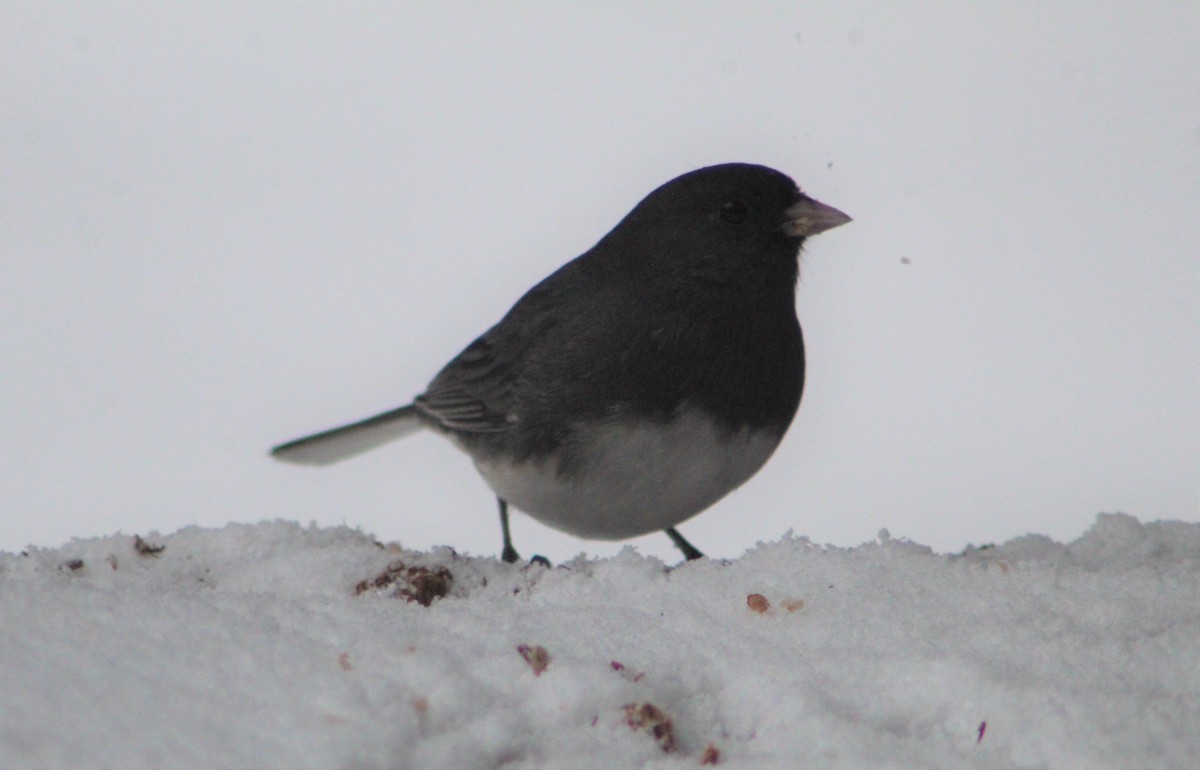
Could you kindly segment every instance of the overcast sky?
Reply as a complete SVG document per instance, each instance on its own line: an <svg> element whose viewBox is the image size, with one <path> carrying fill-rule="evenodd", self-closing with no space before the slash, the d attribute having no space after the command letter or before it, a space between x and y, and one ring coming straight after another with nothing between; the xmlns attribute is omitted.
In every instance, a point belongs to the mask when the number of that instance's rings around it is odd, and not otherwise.
<svg viewBox="0 0 1200 770"><path fill-rule="evenodd" d="M797 301L810 359L804 404L781 448L760 475L681 530L710 555L731 556L791 529L816 541L853 546L882 529L945 550L1036 532L1071 540L1101 511L1122 511L1144 519L1200 519L1200 5L1193 3L836 4L172 4L0 4L0 347L0 551L88 536L280 518L352 525L416 548L445 543L478 554L500 550L493 498L466 458L438 436L423 434L323 470L276 464L265 455L271 444L408 402L451 356L498 318L527 287L590 246L649 190L686 170L731 160L771 164L856 220L808 243ZM614 553L621 544L577 541L518 515L513 532L522 554ZM663 535L632 541L646 552L677 558Z"/></svg>

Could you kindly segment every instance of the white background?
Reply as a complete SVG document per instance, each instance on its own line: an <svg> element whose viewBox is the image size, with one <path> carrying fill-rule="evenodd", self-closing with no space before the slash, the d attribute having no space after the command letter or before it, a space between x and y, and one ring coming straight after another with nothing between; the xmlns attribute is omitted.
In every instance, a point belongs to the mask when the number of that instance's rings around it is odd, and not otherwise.
<svg viewBox="0 0 1200 770"><path fill-rule="evenodd" d="M500 549L492 497L465 457L435 435L419 435L331 469L296 468L268 460L269 445L408 402L440 367L541 277L591 245L649 190L685 170L731 160L765 163L791 174L810 194L853 215L855 222L809 242L797 302L810 354L805 403L776 457L747 486L681 529L703 551L728 557L790 528L817 541L853 546L882 528L943 550L1035 532L1071 540L1101 511L1124 511L1142 519L1200 520L1200 10L1195 4L925 4L485 5L4 5L0 8L0 534L0 551L88 536L275 518L349 524L420 549L439 542L484 555ZM575 540L518 516L514 535L523 554L613 553L620 545ZM644 551L674 558L665 536L635 540Z"/></svg>

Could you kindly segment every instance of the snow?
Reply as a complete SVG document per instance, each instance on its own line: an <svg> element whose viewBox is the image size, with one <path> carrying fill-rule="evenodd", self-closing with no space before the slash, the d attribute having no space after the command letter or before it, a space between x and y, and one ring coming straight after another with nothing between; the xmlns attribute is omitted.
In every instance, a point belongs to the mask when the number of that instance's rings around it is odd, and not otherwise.
<svg viewBox="0 0 1200 770"><path fill-rule="evenodd" d="M666 565L629 547L613 558L580 558L552 567L510 565L441 548L419 553L381 544L361 531L275 522L78 540L59 548L0 554L0 766L7 768L541 768L684 767L777 768L1181 768L1197 766L1200 745L1200 523L1151 522L1111 513L1069 545L1031 534L996 547L945 555L887 534L856 548L823 547L789 534L732 560Z"/></svg>

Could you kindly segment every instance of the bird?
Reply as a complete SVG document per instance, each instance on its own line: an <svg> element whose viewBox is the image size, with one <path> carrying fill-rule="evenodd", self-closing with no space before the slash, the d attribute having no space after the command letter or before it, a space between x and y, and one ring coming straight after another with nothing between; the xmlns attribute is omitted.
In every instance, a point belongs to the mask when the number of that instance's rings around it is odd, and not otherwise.
<svg viewBox="0 0 1200 770"><path fill-rule="evenodd" d="M352 423L277 445L270 453L281 461L312 465L332 464L425 428L443 434L468 455L498 500L504 562L520 561L508 527L510 505L549 526L585 539L620 540L663 530L688 561L704 555L675 528L750 479L770 458L797 414L805 379L804 343L795 307L800 251L807 238L851 221L849 216L804 194L789 175L752 163L723 163L686 172L653 190L592 247L535 285L495 324L454 357L410 403Z"/></svg>

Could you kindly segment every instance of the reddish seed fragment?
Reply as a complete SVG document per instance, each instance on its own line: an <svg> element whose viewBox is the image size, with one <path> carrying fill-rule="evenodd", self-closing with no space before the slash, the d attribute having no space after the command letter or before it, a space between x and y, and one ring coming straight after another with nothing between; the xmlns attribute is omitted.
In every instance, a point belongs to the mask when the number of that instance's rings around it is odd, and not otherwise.
<svg viewBox="0 0 1200 770"><path fill-rule="evenodd" d="M672 723L668 716L654 705L649 703L632 703L624 706L624 712L627 724L636 731L648 731L664 752L670 752L675 748Z"/></svg>
<svg viewBox="0 0 1200 770"><path fill-rule="evenodd" d="M152 545L148 543L139 535L135 535L134 542L134 549L136 553L142 556L156 556L162 553L165 549L165 545Z"/></svg>
<svg viewBox="0 0 1200 770"><path fill-rule="evenodd" d="M550 660L550 656L546 649L539 645L532 646L524 644L517 646L517 650L531 667L536 677L540 676L548 667Z"/></svg>

